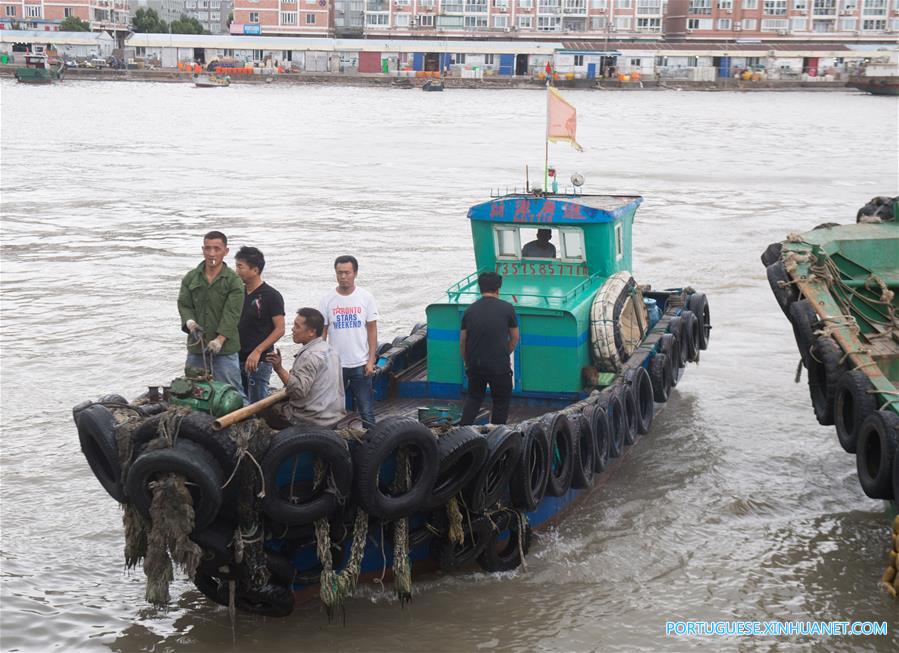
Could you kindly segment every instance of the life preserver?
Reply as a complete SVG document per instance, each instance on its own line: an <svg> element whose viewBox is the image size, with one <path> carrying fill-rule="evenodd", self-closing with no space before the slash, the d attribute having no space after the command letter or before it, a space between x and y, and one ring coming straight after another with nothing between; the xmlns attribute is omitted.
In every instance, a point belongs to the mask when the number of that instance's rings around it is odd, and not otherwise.
<svg viewBox="0 0 899 653"><path fill-rule="evenodd" d="M480 470L488 455L488 444L486 438L470 426L463 426L450 431L438 439L437 448L440 461L438 474L428 503L428 507L437 507L445 504L463 489Z"/></svg>
<svg viewBox="0 0 899 653"><path fill-rule="evenodd" d="M547 494L554 496L562 496L570 489L574 465L574 442L568 417L561 413L547 415L544 419L544 426L548 441L549 464L549 476L547 486Z"/></svg>
<svg viewBox="0 0 899 653"><path fill-rule="evenodd" d="M848 453L856 453L858 433L861 425L869 415L877 411L877 402L874 395L870 391L874 390L873 384L862 370L856 369L846 372L841 376L837 386L834 404L834 422L838 439L844 450Z"/></svg>
<svg viewBox="0 0 899 653"><path fill-rule="evenodd" d="M124 504L127 500L124 488L116 438L115 420L111 412L105 406L94 404L77 411L76 422L81 449L93 473L102 486L116 501Z"/></svg>
<svg viewBox="0 0 899 653"><path fill-rule="evenodd" d="M505 426L498 426L487 433L488 455L484 463L463 492L463 497L468 510L474 512L482 512L495 504L506 489L519 464L523 436L521 432Z"/></svg>
<svg viewBox="0 0 899 653"><path fill-rule="evenodd" d="M151 519L150 508L153 496L149 486L150 482L159 474L171 473L183 476L190 485L194 512L194 530L199 530L210 524L218 513L222 503L221 486L225 480L221 467L211 454L195 443L185 440L178 440L173 447L161 448L141 454L130 467L126 482L127 494L131 502L144 518Z"/></svg>
<svg viewBox="0 0 899 653"><path fill-rule="evenodd" d="M860 428L857 449L857 470L860 483L865 494L871 498L889 500L895 498L891 476L894 468L894 459L899 448L899 415L885 411L878 411L868 416Z"/></svg>
<svg viewBox="0 0 899 653"><path fill-rule="evenodd" d="M368 430L362 443L354 449L354 497L359 506L372 516L388 521L392 521L406 517L425 506L432 492L439 470L439 462L436 439L428 428L411 418L397 417L384 419ZM404 491L393 492L385 480L386 474L382 473L382 466L393 468L400 449L404 447L409 450L415 461L410 486Z"/></svg>
<svg viewBox="0 0 899 653"><path fill-rule="evenodd" d="M510 480L511 497L513 506L529 512L535 510L545 495L549 472L549 460L546 435L543 425L540 421L535 421L525 428L523 434L521 452L517 467Z"/></svg>
<svg viewBox="0 0 899 653"><path fill-rule="evenodd" d="M596 446L595 436L592 429L592 423L589 417L583 413L578 413L570 419L571 428L574 441L573 454L574 454L571 487L578 489L590 488L593 484L595 464Z"/></svg>
<svg viewBox="0 0 899 653"><path fill-rule="evenodd" d="M307 524L331 515L350 493L353 474L353 466L348 446L345 440L331 430L320 428L316 429L291 426L281 431L276 435L261 462L265 492L261 509L272 519L283 524ZM325 477L315 484L313 463L316 459L321 460L325 470Z"/></svg>
<svg viewBox="0 0 899 653"><path fill-rule="evenodd" d="M646 312L641 295L635 281L629 272L623 271L610 276L599 289L594 297L590 314L590 327L591 351L594 363L600 370L614 372L619 370L622 363L626 361L639 344L645 334L647 322Z"/></svg>

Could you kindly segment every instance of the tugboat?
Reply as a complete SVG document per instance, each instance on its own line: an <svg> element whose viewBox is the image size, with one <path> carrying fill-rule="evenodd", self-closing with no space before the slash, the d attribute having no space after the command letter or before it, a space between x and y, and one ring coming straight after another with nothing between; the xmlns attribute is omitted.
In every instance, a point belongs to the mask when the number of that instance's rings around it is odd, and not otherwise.
<svg viewBox="0 0 899 653"><path fill-rule="evenodd" d="M709 342L711 326L707 296L688 287L656 291L632 277L632 227L641 196L529 192L496 195L468 210L477 270L450 286L444 296L426 306L426 322L379 348L374 382L377 424L366 431L353 413L336 430L289 428L275 432L259 419L241 419L280 398L278 394L243 409L233 390L202 375L176 379L161 395L156 388L133 402L112 394L73 408L82 449L97 479L124 508L126 566L144 563L149 601L166 603L173 560L211 601L274 617L289 614L295 601L318 596L331 617L362 581L391 576L401 603L411 598L412 574L437 569L446 573L478 566L491 573L520 567L530 547L532 531L550 526L588 497L598 478L610 474L651 424L690 362L696 362ZM477 296L477 277L487 270L504 276L500 297L514 305L522 338L512 357L514 388L508 425L487 425L484 411L473 426L457 425L467 388L459 347L460 317ZM539 230L549 230L556 253L542 258L524 255L524 246Z"/></svg>
<svg viewBox="0 0 899 653"><path fill-rule="evenodd" d="M770 244L761 257L775 299L791 323L800 357L796 380L806 371L810 397L816 420L823 425L834 426L839 444L847 453L855 455L859 483L866 496L887 501L890 513L895 516L899 493L899 292L899 197L876 197L858 212L855 225L823 224L806 233L790 235L786 241ZM899 571L895 555L881 583L894 598L899 590ZM893 525L899 537L899 516ZM899 553L899 540L893 540Z"/></svg>
<svg viewBox="0 0 899 653"><path fill-rule="evenodd" d="M899 95L899 52L892 52L888 56L875 59L865 64L857 74L851 77L847 85L874 95L889 95L894 96Z"/></svg>
<svg viewBox="0 0 899 653"><path fill-rule="evenodd" d="M51 63L46 54L39 54L30 53L25 55L25 67L17 67L14 74L18 82L29 84L50 84L56 81L61 81L65 70L65 64L58 61L56 67L52 67Z"/></svg>
<svg viewBox="0 0 899 653"><path fill-rule="evenodd" d="M197 75L194 80L196 88L202 88L225 87L230 86L231 81L230 76L219 76L215 74L209 75Z"/></svg>

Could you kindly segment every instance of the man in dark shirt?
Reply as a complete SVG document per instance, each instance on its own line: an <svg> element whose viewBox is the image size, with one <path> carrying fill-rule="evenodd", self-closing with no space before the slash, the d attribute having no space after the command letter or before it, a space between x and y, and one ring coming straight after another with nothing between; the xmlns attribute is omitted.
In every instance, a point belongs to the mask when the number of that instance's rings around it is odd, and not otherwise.
<svg viewBox="0 0 899 653"><path fill-rule="evenodd" d="M266 354L272 353L274 343L285 334L285 317L284 302L281 294L263 281L261 275L265 262L262 252L256 248L244 246L235 255L235 271L246 286L242 312L238 326L241 347L239 357L243 389L252 404L268 396L269 381L273 365L266 360Z"/></svg>
<svg viewBox="0 0 899 653"><path fill-rule="evenodd" d="M529 242L522 247L522 258L556 258L556 247L550 242L552 235L552 229L541 228L537 230L537 239Z"/></svg>
<svg viewBox="0 0 899 653"><path fill-rule="evenodd" d="M498 297L503 277L493 272L485 272L479 276L478 283L482 297L467 308L463 316L460 333L460 350L469 383L468 395L464 405L460 425L469 425L473 423L479 411L489 385L493 399L491 424L504 424L507 419L513 384L510 356L519 342L519 329L514 307Z"/></svg>

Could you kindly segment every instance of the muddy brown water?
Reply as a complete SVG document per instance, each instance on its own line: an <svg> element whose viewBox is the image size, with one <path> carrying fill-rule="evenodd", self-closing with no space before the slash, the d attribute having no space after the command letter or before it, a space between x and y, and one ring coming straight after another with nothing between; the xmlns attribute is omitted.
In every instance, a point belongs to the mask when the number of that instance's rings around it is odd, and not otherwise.
<svg viewBox="0 0 899 653"><path fill-rule="evenodd" d="M858 486L853 458L841 452L832 429L816 425L805 385L792 383L798 357L788 324L770 295L758 256L768 243L826 221L849 222L870 196L897 193L897 101L854 93L566 93L579 110L581 155L564 145L551 145L551 160L565 180L575 170L586 176L588 192L633 192L645 196L635 228L634 273L657 288L688 284L710 295L714 327L710 348L682 379L667 407L610 480L574 515L536 540L524 569L498 576L475 572L415 579L414 602L402 610L388 592L366 587L348 604L346 625L330 624L315 606L278 621L240 614L233 629L227 615L178 577L170 610L155 610L144 603L142 573L123 573L120 511L91 475L78 447L70 406L109 391L131 396L176 376L184 354L175 301L180 276L199 261L201 233L219 227L234 245L258 245L267 255L266 279L283 293L289 309L315 303L332 282L331 260L349 251L361 259L360 281L380 300L382 341L404 333L423 318L424 306L474 267L465 210L495 187L523 186L525 164L538 177L543 155L544 95L538 91L459 91L431 94L410 90L296 86L196 89L189 85L80 82L30 88L3 79L2 92L2 481L0 491L3 651L317 651L896 650L899 606L876 588L890 542L882 503L865 498ZM788 638L667 638L666 620L887 620L887 637Z"/></svg>

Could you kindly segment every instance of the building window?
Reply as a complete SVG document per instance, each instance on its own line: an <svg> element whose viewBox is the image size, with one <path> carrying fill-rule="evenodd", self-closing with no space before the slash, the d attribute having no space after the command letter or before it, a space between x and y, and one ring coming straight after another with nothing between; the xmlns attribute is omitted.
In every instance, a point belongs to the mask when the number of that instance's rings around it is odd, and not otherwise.
<svg viewBox="0 0 899 653"><path fill-rule="evenodd" d="M813 0L813 13L816 15L836 15L836 0Z"/></svg>
<svg viewBox="0 0 899 653"><path fill-rule="evenodd" d="M632 0L616 0L615 7L619 9L628 9L632 7Z"/></svg>
<svg viewBox="0 0 899 653"><path fill-rule="evenodd" d="M538 31L558 31L561 26L561 17L553 16L538 16L537 27Z"/></svg>
<svg viewBox="0 0 899 653"><path fill-rule="evenodd" d="M637 15L661 15L661 0L637 0Z"/></svg>
<svg viewBox="0 0 899 653"><path fill-rule="evenodd" d="M592 8L597 9L607 9L607 0L591 0L591 4Z"/></svg>
<svg viewBox="0 0 899 653"><path fill-rule="evenodd" d="M632 26L632 17L615 17L615 26L616 30L623 31L627 31L631 30Z"/></svg>
<svg viewBox="0 0 899 653"><path fill-rule="evenodd" d="M434 0L418 0L418 6L421 8L433 8L434 6Z"/></svg>
<svg viewBox="0 0 899 653"><path fill-rule="evenodd" d="M879 16L886 15L886 8L887 4L886 0L864 0L862 13L865 15L872 15Z"/></svg>
<svg viewBox="0 0 899 653"><path fill-rule="evenodd" d="M788 27L788 21L785 19L763 19L761 22L761 31L766 32L786 31Z"/></svg>
<svg viewBox="0 0 899 653"><path fill-rule="evenodd" d="M11 17L15 17L16 15L16 7L14 6L7 5L5 8L5 15Z"/></svg>
<svg viewBox="0 0 899 653"><path fill-rule="evenodd" d="M700 14L711 14L711 0L690 0L688 7L688 13L693 15Z"/></svg>
<svg viewBox="0 0 899 653"><path fill-rule="evenodd" d="M472 29L487 28L487 16L464 16L464 27L467 29Z"/></svg>
<svg viewBox="0 0 899 653"><path fill-rule="evenodd" d="M661 27L661 18L648 18L638 17L636 24L638 30L645 31L660 31Z"/></svg>
<svg viewBox="0 0 899 653"><path fill-rule="evenodd" d="M410 13L397 13L394 18L394 25L397 27L408 27L410 24Z"/></svg>
<svg viewBox="0 0 899 653"><path fill-rule="evenodd" d="M840 31L855 31L857 28L857 18L854 17L850 18L840 18Z"/></svg>
<svg viewBox="0 0 899 653"><path fill-rule="evenodd" d="M258 24L259 22L259 12L249 12L249 23L254 24Z"/></svg>
<svg viewBox="0 0 899 653"><path fill-rule="evenodd" d="M741 5L744 10L748 10L750 9L754 10L758 8L758 0L742 0Z"/></svg>
<svg viewBox="0 0 899 653"><path fill-rule="evenodd" d="M422 27L433 27L434 23L434 15L423 15L418 17L419 23Z"/></svg>
<svg viewBox="0 0 899 653"><path fill-rule="evenodd" d="M787 14L787 4L786 0L764 0L764 9L763 13L766 15L782 16Z"/></svg>
<svg viewBox="0 0 899 653"><path fill-rule="evenodd" d="M521 29L532 29L532 16L519 16L517 19L518 23L518 27Z"/></svg>
<svg viewBox="0 0 899 653"><path fill-rule="evenodd" d="M493 0L492 3L493 7L506 8L508 7L508 0Z"/></svg>
<svg viewBox="0 0 899 653"><path fill-rule="evenodd" d="M38 5L25 5L25 16L32 18L40 18L42 13L42 6Z"/></svg>
<svg viewBox="0 0 899 653"><path fill-rule="evenodd" d="M807 0L793 0L792 7L793 10L803 12L807 11Z"/></svg>
<svg viewBox="0 0 899 653"><path fill-rule="evenodd" d="M495 55L491 53L489 53L484 55L484 64L487 65L494 65L495 61Z"/></svg>
<svg viewBox="0 0 899 653"><path fill-rule="evenodd" d="M518 0L518 5L519 7L528 9L533 8L533 0Z"/></svg>
<svg viewBox="0 0 899 653"><path fill-rule="evenodd" d="M807 19L804 17L794 17L790 19L790 27L791 31L796 32L800 32L807 31Z"/></svg>
<svg viewBox="0 0 899 653"><path fill-rule="evenodd" d="M385 13L366 13L366 24L372 26L385 26L389 25L389 14Z"/></svg>
<svg viewBox="0 0 899 653"><path fill-rule="evenodd" d="M606 30L608 23L608 19L604 16L595 16L591 18L591 28L594 30Z"/></svg>
<svg viewBox="0 0 899 653"><path fill-rule="evenodd" d="M574 55L574 66L583 66L584 64L584 55Z"/></svg>
<svg viewBox="0 0 899 653"><path fill-rule="evenodd" d="M506 28L508 25L508 16L503 15L501 16L494 16L494 28Z"/></svg>
<svg viewBox="0 0 899 653"><path fill-rule="evenodd" d="M748 31L755 31L757 28L757 19L743 19L741 22L742 29Z"/></svg>
<svg viewBox="0 0 899 653"><path fill-rule="evenodd" d="M733 7L733 0L718 0L717 5L718 9L726 11L732 11Z"/></svg>
<svg viewBox="0 0 899 653"><path fill-rule="evenodd" d="M731 19L718 19L717 28L719 30L731 30Z"/></svg>
<svg viewBox="0 0 899 653"><path fill-rule="evenodd" d="M307 13L305 16L305 23L308 25L312 25L316 24L316 16L315 14Z"/></svg>
<svg viewBox="0 0 899 653"><path fill-rule="evenodd" d="M297 12L281 12L280 15L281 25L297 25Z"/></svg>
<svg viewBox="0 0 899 653"><path fill-rule="evenodd" d="M465 58L467 56L463 53L457 53L452 55L452 64L465 65Z"/></svg>
<svg viewBox="0 0 899 653"><path fill-rule="evenodd" d="M886 29L887 20L883 19L866 19L862 21L862 31L882 31Z"/></svg>
<svg viewBox="0 0 899 653"><path fill-rule="evenodd" d="M65 7L64 10L64 17L69 18L67 17L72 17L75 15L74 12L74 8L69 7Z"/></svg>
<svg viewBox="0 0 899 653"><path fill-rule="evenodd" d="M688 20L688 29L693 30L711 30L713 27L713 19L701 19L693 18Z"/></svg>
<svg viewBox="0 0 899 653"><path fill-rule="evenodd" d="M843 8L845 12L850 13L850 12L854 13L857 9L858 5L857 0L843 0Z"/></svg>

